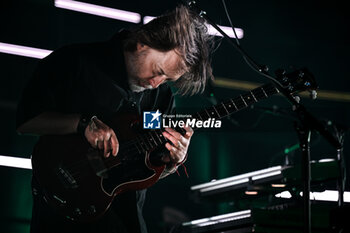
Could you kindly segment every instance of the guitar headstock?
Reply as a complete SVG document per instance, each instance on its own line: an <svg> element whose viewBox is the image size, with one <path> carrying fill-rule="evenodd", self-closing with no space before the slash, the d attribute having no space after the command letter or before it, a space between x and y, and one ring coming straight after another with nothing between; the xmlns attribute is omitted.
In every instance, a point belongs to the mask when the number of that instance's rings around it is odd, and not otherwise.
<svg viewBox="0 0 350 233"><path fill-rule="evenodd" d="M277 77L277 79L285 88L290 94L294 94L299 92L306 91L312 92L318 89L318 85L314 77L311 73L307 68L301 68L303 69L296 70L292 72L288 73L284 70L277 70L275 73Z"/></svg>

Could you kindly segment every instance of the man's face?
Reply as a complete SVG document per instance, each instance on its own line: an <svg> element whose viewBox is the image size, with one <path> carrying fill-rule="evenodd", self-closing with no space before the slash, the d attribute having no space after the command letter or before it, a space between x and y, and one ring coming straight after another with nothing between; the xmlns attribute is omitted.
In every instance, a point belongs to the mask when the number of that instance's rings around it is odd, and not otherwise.
<svg viewBox="0 0 350 233"><path fill-rule="evenodd" d="M163 83L169 81L175 81L181 77L185 72L181 65L181 57L177 54L175 50L171 50L166 52L162 52L149 47L138 43L136 51L132 53L125 53L125 57L130 86L133 91L138 92L143 91L147 89L151 89L156 88Z"/></svg>

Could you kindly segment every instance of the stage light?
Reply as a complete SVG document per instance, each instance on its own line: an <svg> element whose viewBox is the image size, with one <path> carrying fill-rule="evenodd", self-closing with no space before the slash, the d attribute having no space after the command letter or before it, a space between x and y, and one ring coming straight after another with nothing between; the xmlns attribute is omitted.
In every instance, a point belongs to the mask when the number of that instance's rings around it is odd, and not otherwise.
<svg viewBox="0 0 350 233"><path fill-rule="evenodd" d="M143 24L146 24L155 18L157 17L151 16L145 16L143 19Z"/></svg>
<svg viewBox="0 0 350 233"><path fill-rule="evenodd" d="M219 24L219 28L225 32L229 37L234 38L235 38L235 34L233 32L231 27L224 26L220 26ZM207 24L209 34L211 35L218 36L222 36L216 29L211 26L212 25ZM243 29L239 28L235 28L236 34L237 32L238 39L239 39L243 38L244 34L244 33ZM143 19L143 23L145 24L149 22L156 17L150 16L145 16Z"/></svg>
<svg viewBox="0 0 350 233"><path fill-rule="evenodd" d="M252 177L252 180L257 180L269 177L279 175L283 173L280 171L273 171L275 172L270 172L265 174L257 175Z"/></svg>
<svg viewBox="0 0 350 233"><path fill-rule="evenodd" d="M271 187L278 188L282 188L286 187L286 184L271 184Z"/></svg>
<svg viewBox="0 0 350 233"><path fill-rule="evenodd" d="M140 23L141 21L141 15L137 13L123 10L100 6L88 3L70 0L55 0L55 7L71 10L100 16L119 20L134 23Z"/></svg>
<svg viewBox="0 0 350 233"><path fill-rule="evenodd" d="M325 158L317 161L320 163L332 162L336 160L332 158L331 158Z"/></svg>
<svg viewBox="0 0 350 233"><path fill-rule="evenodd" d="M219 28L226 33L229 37L234 38L235 38L235 35L231 27L224 26L220 26L219 24ZM218 36L222 36L217 30L210 25L207 25L209 34L211 35ZM238 39L242 39L244 35L244 33L243 29L239 28L235 28L235 29Z"/></svg>
<svg viewBox="0 0 350 233"><path fill-rule="evenodd" d="M53 51L48 50L35 48L24 46L17 45L5 43L1 43L0 41L0 52L10 54L28 57L37 58L41 59L45 57L51 53Z"/></svg>
<svg viewBox="0 0 350 233"><path fill-rule="evenodd" d="M259 193L256 191L245 191L245 194L248 195L256 195Z"/></svg>
<svg viewBox="0 0 350 233"><path fill-rule="evenodd" d="M182 226L194 226L194 225L203 227L204 226L216 224L221 222L225 222L232 221L240 219L247 218L251 217L251 210L244 210L242 211L241 211L225 214L215 216L207 218L199 219L188 222L182 223Z"/></svg>
<svg viewBox="0 0 350 233"><path fill-rule="evenodd" d="M288 199L292 197L291 193L288 191L283 191L283 192L276 194L275 193L275 197L282 198L287 198Z"/></svg>
<svg viewBox="0 0 350 233"><path fill-rule="evenodd" d="M198 190L201 192L205 192L222 188L227 187L238 184L243 184L241 183L249 182L249 179L256 180L272 176L281 174L282 166L276 166L264 169L243 174L226 178L205 183L193 186L191 188L192 191Z"/></svg>
<svg viewBox="0 0 350 233"><path fill-rule="evenodd" d="M212 186L205 188L200 189L200 192L206 192L214 190L223 188L228 187L235 185L241 184L249 182L249 178L242 178L244 179L235 180L230 182L224 183L218 185Z"/></svg>
<svg viewBox="0 0 350 233"><path fill-rule="evenodd" d="M337 202L338 200L339 194L337 190L326 190L322 192L310 192L310 200L324 201L328 201ZM285 191L275 195L275 197L282 198L291 198L292 196L289 191ZM344 202L350 202L350 192L344 192ZM300 192L300 196L303 196L303 194L304 193Z"/></svg>
<svg viewBox="0 0 350 233"><path fill-rule="evenodd" d="M7 156L0 155L0 166L4 166L18 168L28 169L32 169L31 162L31 160L32 159Z"/></svg>

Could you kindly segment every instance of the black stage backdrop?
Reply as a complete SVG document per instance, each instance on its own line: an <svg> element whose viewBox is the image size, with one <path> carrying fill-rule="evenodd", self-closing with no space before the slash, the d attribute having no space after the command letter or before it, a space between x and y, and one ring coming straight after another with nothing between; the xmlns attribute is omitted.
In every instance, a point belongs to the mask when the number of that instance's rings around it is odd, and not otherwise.
<svg viewBox="0 0 350 233"><path fill-rule="evenodd" d="M227 6L234 25L244 30L244 36L241 40L241 45L258 63L268 65L271 72L279 68L288 69L306 67L315 75L320 87L319 99L313 100L302 98L302 102L310 112L323 121L330 120L345 126L350 126L350 83L349 78L350 72L347 66L350 49L349 44L349 17L346 11L345 3L312 1L268 1L249 0L245 1L227 1ZM290 113L291 107L282 96L275 96L232 116L231 122L224 119L222 129L197 131L192 139L187 165L188 179L180 168L180 178L175 174L161 181L149 190L145 210L145 216L150 232L162 232L175 223L232 211L231 205L219 203L211 204L196 204L189 196L189 187L196 184L277 165L283 165L285 158L285 149L299 143L293 124L293 120L284 114L271 113L261 108L272 108ZM120 29L136 25L134 24L97 16L56 8L53 1L41 0L3 0L0 4L0 42L52 50L71 43L103 40L107 39ZM23 88L37 64L38 59L0 53L0 123L0 154L28 158L37 137L17 135L15 131L15 115L17 102ZM213 65L215 77L219 80L227 79L231 85L217 85L203 95L189 98L177 97L177 104L181 112L190 113L205 106L209 106L214 100L211 92L218 101L238 95L243 92L247 84L262 84L268 80L258 75L245 64L241 56L224 40L213 55ZM0 174L2 186L0 196L2 210L0 214L0 232L29 232L31 213L30 170L0 166ZM86 0L85 2L139 13L143 16L149 15L155 16L177 5L178 1L124 1ZM335 158L336 152L320 135L313 133L311 143L311 156L314 161L324 158ZM229 26L221 1L199 1L201 6L216 23ZM350 139L348 133L345 138L344 155L349 169ZM292 163L300 163L300 150L296 150L289 155Z"/></svg>

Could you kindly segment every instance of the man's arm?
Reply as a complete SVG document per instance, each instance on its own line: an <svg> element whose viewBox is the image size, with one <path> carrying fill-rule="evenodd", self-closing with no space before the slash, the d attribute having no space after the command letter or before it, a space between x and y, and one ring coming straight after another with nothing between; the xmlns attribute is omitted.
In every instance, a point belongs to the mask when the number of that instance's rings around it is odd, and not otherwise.
<svg viewBox="0 0 350 233"><path fill-rule="evenodd" d="M61 135L73 133L76 133L77 128L80 118L80 114L66 114L50 112L45 112L25 122L17 128L17 132L24 134L47 135L49 134L54 135Z"/></svg>
<svg viewBox="0 0 350 233"><path fill-rule="evenodd" d="M80 114L66 114L50 112L44 112L20 125L17 129L18 132L21 133L41 135L62 135L74 133L77 133L77 127L79 123L81 116ZM112 128L109 127L96 117L92 117L90 121L88 126L85 128L84 135L87 140L93 148L97 148L104 151L104 156L107 157L112 153L112 155L116 156L118 152L119 147L119 143L117 138Z"/></svg>

